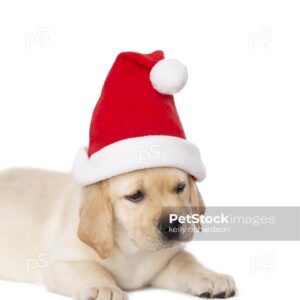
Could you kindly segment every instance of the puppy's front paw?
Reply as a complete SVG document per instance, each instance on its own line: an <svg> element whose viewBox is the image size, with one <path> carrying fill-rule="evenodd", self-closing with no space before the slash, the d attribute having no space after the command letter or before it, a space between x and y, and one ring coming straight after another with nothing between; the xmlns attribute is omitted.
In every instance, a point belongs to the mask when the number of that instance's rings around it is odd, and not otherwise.
<svg viewBox="0 0 300 300"><path fill-rule="evenodd" d="M119 288L117 287L112 286L112 287L109 286L105 287L94 287L86 288L79 292L78 300L128 300L128 295Z"/></svg>
<svg viewBox="0 0 300 300"><path fill-rule="evenodd" d="M223 274L214 273L213 271L208 273L194 276L190 282L189 291L192 294L198 296L202 298L226 298L234 296L236 292L236 288L234 280L231 276Z"/></svg>

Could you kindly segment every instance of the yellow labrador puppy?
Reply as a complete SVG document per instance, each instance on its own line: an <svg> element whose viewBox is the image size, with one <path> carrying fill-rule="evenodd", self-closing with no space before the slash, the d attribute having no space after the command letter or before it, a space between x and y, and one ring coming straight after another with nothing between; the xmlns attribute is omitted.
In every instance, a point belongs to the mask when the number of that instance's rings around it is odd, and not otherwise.
<svg viewBox="0 0 300 300"><path fill-rule="evenodd" d="M0 278L5 279L43 284L51 291L80 300L116 300L127 299L126 291L151 286L182 291L196 296L222 298L233 296L235 292L235 283L230 276L216 273L200 265L192 255L183 250L183 242L192 239L190 231L166 230L172 226L178 227L183 226L177 223L170 225L168 215L174 208L178 207L189 212L191 207L199 214L204 213L204 205L193 179L183 171L173 168L150 168L121 175L84 187L77 186L70 175L46 171L26 169L9 170L0 174L0 232L1 244L0 267Z"/></svg>

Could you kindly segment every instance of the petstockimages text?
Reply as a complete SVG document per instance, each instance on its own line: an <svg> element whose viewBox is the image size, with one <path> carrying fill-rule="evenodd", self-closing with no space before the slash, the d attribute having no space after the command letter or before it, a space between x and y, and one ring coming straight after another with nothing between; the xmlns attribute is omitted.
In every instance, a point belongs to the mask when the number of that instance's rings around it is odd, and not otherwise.
<svg viewBox="0 0 300 300"><path fill-rule="evenodd" d="M193 224L243 224L256 226L270 224L275 224L275 216L241 216L227 215L223 213L219 215L209 216L211 215L201 215L197 214L185 215L179 215L174 213L169 214L169 221L171 225L174 222L178 222L182 224L186 223Z"/></svg>

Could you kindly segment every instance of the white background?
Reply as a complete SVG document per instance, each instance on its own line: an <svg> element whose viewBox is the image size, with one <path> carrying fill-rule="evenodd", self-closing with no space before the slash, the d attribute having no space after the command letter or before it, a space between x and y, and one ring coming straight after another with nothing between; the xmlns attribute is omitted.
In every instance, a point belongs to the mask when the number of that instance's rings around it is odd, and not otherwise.
<svg viewBox="0 0 300 300"><path fill-rule="evenodd" d="M26 166L66 171L70 170L75 155L79 147L87 143L90 117L101 90L102 83L117 54L127 50L147 53L157 49L163 49L167 57L182 60L189 68L189 81L186 87L176 98L177 106L189 140L199 145L208 173L207 179L199 185L207 205L299 205L300 193L299 185L300 153L299 133L300 123L299 111L300 23L298 1L225 1L177 0L127 1L27 1L1 2L0 7L0 169L16 166ZM234 276L239 288L238 299L275 299L299 296L299 242L194 242L187 247L207 266ZM62 299L63 297L49 293L40 287L0 281L0 297L6 299ZM148 290L131 293L131 299L151 299L155 296L167 299L190 299L186 295L165 291Z"/></svg>

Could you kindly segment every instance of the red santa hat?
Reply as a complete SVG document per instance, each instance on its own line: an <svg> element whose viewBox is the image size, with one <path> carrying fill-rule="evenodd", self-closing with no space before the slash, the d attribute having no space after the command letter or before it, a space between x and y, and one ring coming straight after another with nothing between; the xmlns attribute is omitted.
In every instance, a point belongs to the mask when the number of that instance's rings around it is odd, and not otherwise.
<svg viewBox="0 0 300 300"><path fill-rule="evenodd" d="M150 54L143 54L132 52L125 52L118 55L105 81L100 98L94 110L90 126L90 135L89 146L80 150L74 162L73 173L75 180L82 185L88 185L121 174L140 169L156 167L175 167L186 171L200 182L205 176L205 171L198 148L187 140L175 106L173 94L181 90L186 83L188 75L186 67L175 59L165 59L163 51L156 51Z"/></svg>

